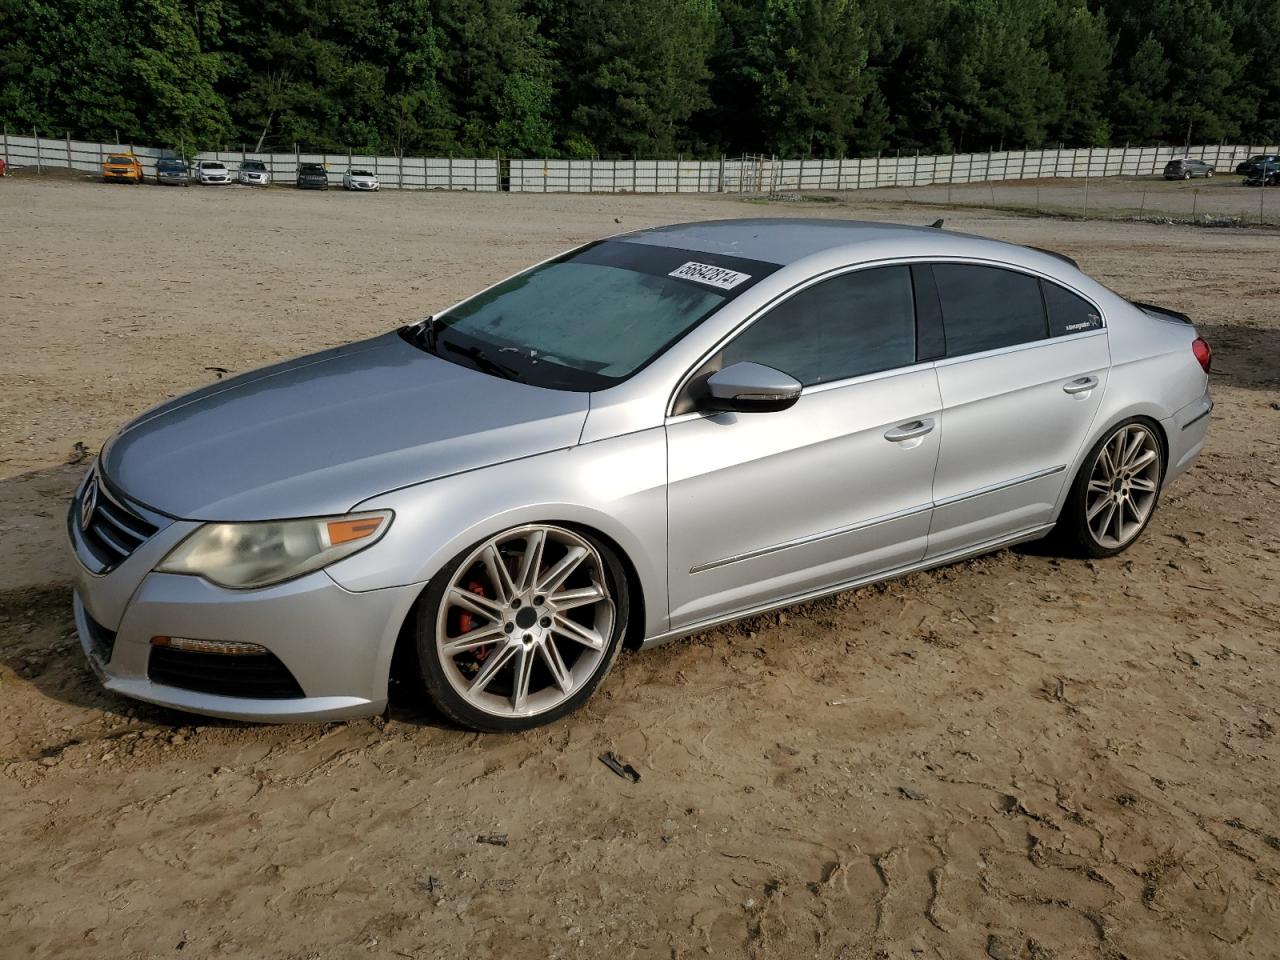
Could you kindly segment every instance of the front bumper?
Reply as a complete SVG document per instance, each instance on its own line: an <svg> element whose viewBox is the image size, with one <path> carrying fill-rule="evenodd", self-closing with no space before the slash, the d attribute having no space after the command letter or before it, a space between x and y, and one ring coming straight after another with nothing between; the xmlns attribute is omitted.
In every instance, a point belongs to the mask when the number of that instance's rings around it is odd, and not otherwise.
<svg viewBox="0 0 1280 960"><path fill-rule="evenodd" d="M328 188L328 182L319 180L310 181L306 180L297 181L297 188L302 189L317 189L324 190Z"/></svg>
<svg viewBox="0 0 1280 960"><path fill-rule="evenodd" d="M347 591L322 570L282 584L254 590L227 590L196 577L152 572L155 565L198 524L175 520L110 571L97 575L84 565L74 523L69 523L69 545L75 559L74 608L77 631L84 653L106 689L139 700L211 716L266 722L334 720L375 715L385 710L391 659L401 627L421 589L421 584L362 592ZM154 682L150 676L154 635L255 643L265 648L286 667L304 695L282 699L212 693Z"/></svg>
<svg viewBox="0 0 1280 960"><path fill-rule="evenodd" d="M269 178L265 175L240 174L239 179L239 183L252 186L265 186L269 184Z"/></svg>
<svg viewBox="0 0 1280 960"><path fill-rule="evenodd" d="M353 190L376 191L379 189L380 184L376 183L355 181L351 181L349 187Z"/></svg>

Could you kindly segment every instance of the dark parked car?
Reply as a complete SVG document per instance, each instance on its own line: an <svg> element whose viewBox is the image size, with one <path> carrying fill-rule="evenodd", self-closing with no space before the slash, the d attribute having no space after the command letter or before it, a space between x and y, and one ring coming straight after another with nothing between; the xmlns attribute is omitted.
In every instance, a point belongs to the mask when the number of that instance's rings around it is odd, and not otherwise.
<svg viewBox="0 0 1280 960"><path fill-rule="evenodd" d="M1188 180L1194 177L1212 178L1216 172L1213 165L1200 160L1188 158L1176 158L1169 161L1164 168L1163 175L1166 180Z"/></svg>
<svg viewBox="0 0 1280 960"><path fill-rule="evenodd" d="M1268 166L1274 167L1280 165L1280 155L1269 154L1267 155L1256 155L1240 163L1235 169L1235 173L1248 177L1260 176L1266 172L1264 168Z"/></svg>
<svg viewBox="0 0 1280 960"><path fill-rule="evenodd" d="M1246 186L1280 186L1280 162L1264 164L1260 171L1246 178L1244 182Z"/></svg>
<svg viewBox="0 0 1280 960"><path fill-rule="evenodd" d="M164 185L181 185L185 187L190 187L190 175L187 165L183 160L175 158L163 158L156 161L155 171L156 183Z"/></svg>
<svg viewBox="0 0 1280 960"><path fill-rule="evenodd" d="M304 163L300 165L297 175L296 186L300 189L316 189L327 190L329 184L327 172L322 164L316 163Z"/></svg>

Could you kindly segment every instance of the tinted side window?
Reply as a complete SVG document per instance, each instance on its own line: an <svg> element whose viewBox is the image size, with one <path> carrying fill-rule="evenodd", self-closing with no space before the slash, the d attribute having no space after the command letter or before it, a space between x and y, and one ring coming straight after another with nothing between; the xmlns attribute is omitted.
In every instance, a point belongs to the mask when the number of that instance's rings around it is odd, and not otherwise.
<svg viewBox="0 0 1280 960"><path fill-rule="evenodd" d="M934 264L933 271L942 306L948 356L964 355L1044 339L1047 331L1046 318L1038 280L1030 276L998 268L961 264Z"/></svg>
<svg viewBox="0 0 1280 960"><path fill-rule="evenodd" d="M807 386L915 364L915 327L910 268L898 266L859 271L827 280L799 293L775 307L725 348L722 362L727 365L741 361L753 361L784 371Z"/></svg>
<svg viewBox="0 0 1280 960"><path fill-rule="evenodd" d="M1102 319L1095 307L1078 296L1053 283L1043 283L1046 304L1048 309L1051 336L1062 336L1102 328Z"/></svg>

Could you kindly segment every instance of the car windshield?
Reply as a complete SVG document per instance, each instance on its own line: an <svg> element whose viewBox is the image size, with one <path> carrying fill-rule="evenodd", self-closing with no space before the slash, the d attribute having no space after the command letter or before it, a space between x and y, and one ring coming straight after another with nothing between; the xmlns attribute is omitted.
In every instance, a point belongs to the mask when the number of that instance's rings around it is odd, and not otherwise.
<svg viewBox="0 0 1280 960"><path fill-rule="evenodd" d="M354 170L350 172L352 176L368 177L372 177L374 175L372 173L366 170Z"/></svg>
<svg viewBox="0 0 1280 960"><path fill-rule="evenodd" d="M264 162L256 160L246 160L241 163L240 169L250 171L262 171L266 169Z"/></svg>
<svg viewBox="0 0 1280 960"><path fill-rule="evenodd" d="M321 164L303 164L301 167L301 172L305 174L322 174L326 172Z"/></svg>
<svg viewBox="0 0 1280 960"><path fill-rule="evenodd" d="M777 269L776 264L626 241L603 241L539 266L495 286L434 319L434 336L425 336L423 346L454 362L467 363L486 372L546 387L580 391L602 389L622 381L654 359L719 308Z"/></svg>
<svg viewBox="0 0 1280 960"><path fill-rule="evenodd" d="M225 170L225 166L219 162L205 162L201 165L204 170L218 171Z"/></svg>
<svg viewBox="0 0 1280 960"><path fill-rule="evenodd" d="M108 157L107 162L111 164L126 164L124 165L132 164L134 158L124 155L113 155Z"/></svg>
<svg viewBox="0 0 1280 960"><path fill-rule="evenodd" d="M181 161L170 159L157 160L157 169L163 171L180 171L185 169L185 165Z"/></svg>

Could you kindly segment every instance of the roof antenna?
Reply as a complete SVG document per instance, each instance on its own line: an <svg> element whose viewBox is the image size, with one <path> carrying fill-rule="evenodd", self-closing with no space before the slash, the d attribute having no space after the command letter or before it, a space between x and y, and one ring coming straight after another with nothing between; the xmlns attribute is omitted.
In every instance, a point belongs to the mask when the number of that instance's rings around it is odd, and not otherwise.
<svg viewBox="0 0 1280 960"><path fill-rule="evenodd" d="M943 227L944 219L940 218L933 222L930 226L932 228L940 229Z"/></svg>

